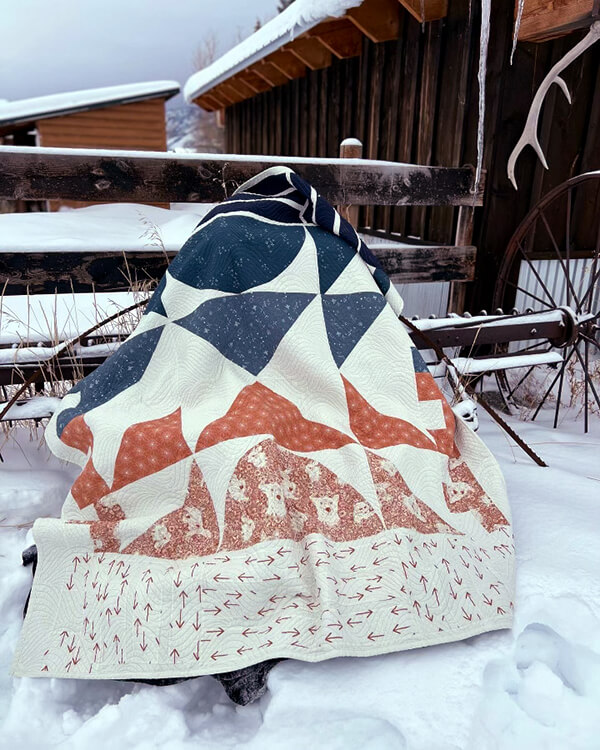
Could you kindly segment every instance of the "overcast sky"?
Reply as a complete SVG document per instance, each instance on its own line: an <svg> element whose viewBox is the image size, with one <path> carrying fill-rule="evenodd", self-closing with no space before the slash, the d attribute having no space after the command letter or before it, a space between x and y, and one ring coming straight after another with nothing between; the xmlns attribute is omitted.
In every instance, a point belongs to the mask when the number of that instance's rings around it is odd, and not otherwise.
<svg viewBox="0 0 600 750"><path fill-rule="evenodd" d="M153 80L177 80L182 86L194 69L194 60L204 38L214 33L221 53L234 45L240 35L244 37L251 33L258 17L264 22L276 14L277 0L56 0L20 0L20 2L2 3L1 17L2 41L0 48L0 99L12 100L80 89Z"/></svg>

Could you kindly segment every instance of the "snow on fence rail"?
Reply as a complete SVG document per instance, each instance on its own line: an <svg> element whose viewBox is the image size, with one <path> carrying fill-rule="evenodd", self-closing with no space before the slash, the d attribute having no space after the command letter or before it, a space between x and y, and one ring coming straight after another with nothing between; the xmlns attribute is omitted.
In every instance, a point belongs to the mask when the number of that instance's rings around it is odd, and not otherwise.
<svg viewBox="0 0 600 750"><path fill-rule="evenodd" d="M63 199L83 201L159 203L170 202L219 202L232 193L237 186L271 166L289 166L317 188L322 195L332 203L346 205L422 205L477 206L483 203L483 184L473 193L473 168L432 167L378 160L234 155L196 154L0 146L0 199Z"/></svg>

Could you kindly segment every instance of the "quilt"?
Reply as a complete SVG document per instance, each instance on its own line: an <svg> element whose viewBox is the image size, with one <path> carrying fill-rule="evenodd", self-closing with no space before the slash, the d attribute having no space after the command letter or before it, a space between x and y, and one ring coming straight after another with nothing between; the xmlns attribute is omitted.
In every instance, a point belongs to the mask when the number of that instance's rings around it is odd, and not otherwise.
<svg viewBox="0 0 600 750"><path fill-rule="evenodd" d="M367 656L453 641L511 625L513 604L513 544L505 485L496 461L478 437L453 412L398 319L402 301L375 258L351 226L310 185L288 168L274 167L253 178L202 220L170 265L133 333L109 359L68 393L46 429L46 440L54 454L81 467L59 517L37 519L33 531L38 550L38 566L13 668L17 675L79 678L158 679L220 673L280 657L317 661L339 656Z"/></svg>

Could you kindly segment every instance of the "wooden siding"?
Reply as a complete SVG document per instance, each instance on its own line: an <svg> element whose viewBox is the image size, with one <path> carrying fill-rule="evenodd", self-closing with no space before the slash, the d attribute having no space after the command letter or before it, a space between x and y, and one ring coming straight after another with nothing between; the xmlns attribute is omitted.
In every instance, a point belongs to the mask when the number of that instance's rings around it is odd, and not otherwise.
<svg viewBox="0 0 600 750"><path fill-rule="evenodd" d="M38 145L43 147L120 149L165 152L167 147L166 126L165 99L160 98L150 100L94 109L89 111L45 119L37 122ZM83 207L90 203L70 201L50 201L50 210L57 210L58 206Z"/></svg>
<svg viewBox="0 0 600 750"><path fill-rule="evenodd" d="M421 26L408 12L402 13L399 39L378 44L364 38L361 56L334 61L328 69L308 71L306 76L229 107L225 116L227 152L336 157L341 139L352 136L362 139L365 157L447 166L475 164L478 97L477 75L479 24L479 5L472 2L472 26L468 24L470 0L450 0L447 18ZM515 4L510 0L495 0L488 58L484 168L488 171L485 204L476 214L474 242L478 247L477 279L466 303L473 311L490 305L499 263L513 230L540 196L575 174L600 167L600 44L590 49L563 73L574 99L570 106L556 86L551 90L542 112L539 135L551 169L545 171L530 148L522 154L517 165L518 193L513 189L506 175L507 159L522 130L535 91L549 68L586 33L578 32L544 44L519 43L512 68L509 64ZM457 211L446 207L397 208L381 206L361 209L360 224L446 244L453 242Z"/></svg>

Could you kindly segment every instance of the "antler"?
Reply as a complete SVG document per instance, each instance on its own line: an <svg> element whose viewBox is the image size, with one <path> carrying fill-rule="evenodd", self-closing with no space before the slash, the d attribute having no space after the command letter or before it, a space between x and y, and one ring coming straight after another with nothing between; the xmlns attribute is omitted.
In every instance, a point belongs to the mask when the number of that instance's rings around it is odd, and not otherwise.
<svg viewBox="0 0 600 750"><path fill-rule="evenodd" d="M549 168L538 139L537 131L541 107L547 93L553 83L557 83L571 104L571 97L567 85L559 74L573 61L600 38L600 21L596 21L592 25L587 35L554 65L541 84L533 99L523 132L509 158L507 168L508 176L516 190L518 189L515 177L515 167L517 159L526 145L531 145L534 149L545 169Z"/></svg>

